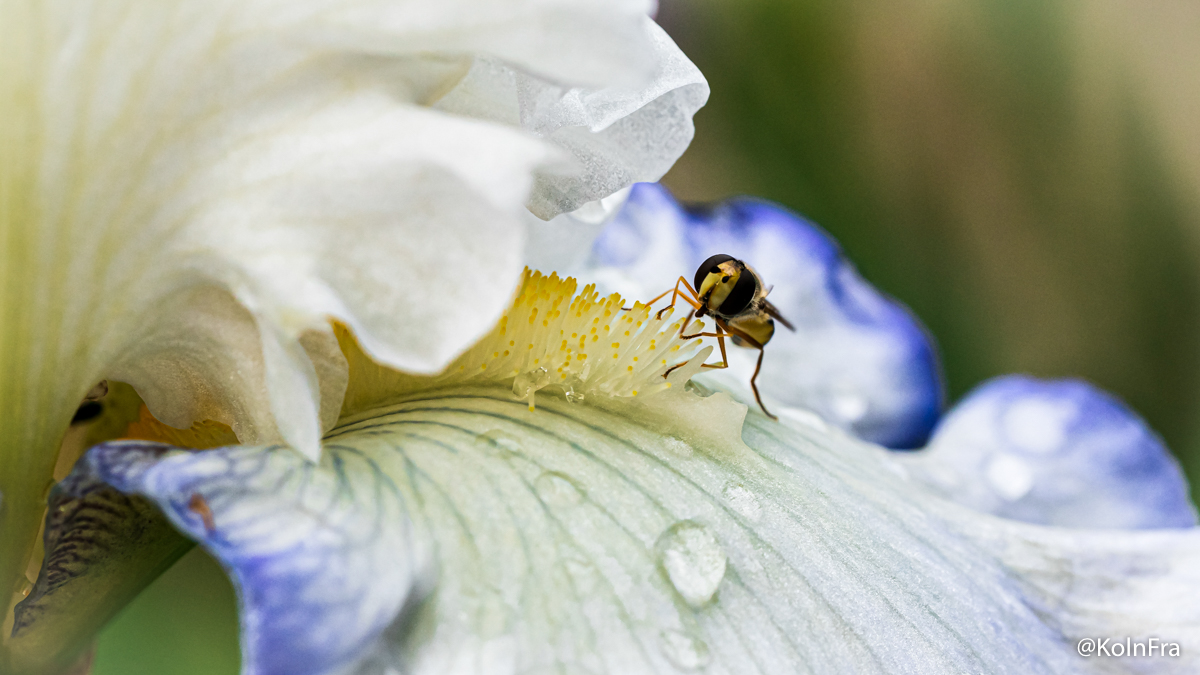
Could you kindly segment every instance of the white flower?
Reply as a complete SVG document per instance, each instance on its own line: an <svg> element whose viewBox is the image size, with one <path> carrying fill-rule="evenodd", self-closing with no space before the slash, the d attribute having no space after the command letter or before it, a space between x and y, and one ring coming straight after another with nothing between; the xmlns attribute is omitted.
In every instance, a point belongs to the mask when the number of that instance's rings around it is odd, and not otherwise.
<svg viewBox="0 0 1200 675"><path fill-rule="evenodd" d="M148 497L181 530L222 561L239 593L244 675L569 673L674 674L700 671L726 673L1033 674L1134 672L1141 662L1162 673L1194 673L1200 641L1200 613L1193 599L1200 582L1200 530L1072 530L1005 520L939 498L884 450L828 426L810 414L782 409L779 423L719 392L677 386L713 349L678 340L678 318L656 321L643 305L623 313L622 302L556 279L533 277L497 327L439 376L417 376L379 368L347 342L351 371L350 411L327 437L321 463L308 463L286 448L227 447L196 453L142 441L96 446L51 497L48 565L29 600L18 608L14 646L77 654L81 640L67 631L114 610L124 598L109 589L153 576L134 568L172 559L172 541L149 521L151 536L121 537L146 509L111 490ZM1180 644L1182 657L1124 662L1078 656L1079 639L1128 636ZM1122 465L1133 455L1150 464L1162 448L1146 447L1141 433L1110 439ZM1178 488L1180 476L1160 473L1143 488ZM1049 432L1082 440L1095 428L1086 424ZM1111 478L1107 503L1135 501ZM137 560L122 571L109 559ZM91 613L72 614L82 597ZM690 363L662 380L670 364ZM1027 440L1046 428L1029 427Z"/></svg>
<svg viewBox="0 0 1200 675"><path fill-rule="evenodd" d="M708 96L704 80L649 18L647 0L291 0L130 0L124 1L0 0L0 398L1 588L10 588L27 559L60 439L80 398L103 377L133 383L157 418L179 427L204 418L229 423L244 443L282 440L315 459L321 434L336 421L346 380L344 363L329 320L348 325L372 356L399 369L434 373L491 326L512 294L520 272L528 203L542 218L571 210L631 183L660 176L691 139L690 117Z"/></svg>

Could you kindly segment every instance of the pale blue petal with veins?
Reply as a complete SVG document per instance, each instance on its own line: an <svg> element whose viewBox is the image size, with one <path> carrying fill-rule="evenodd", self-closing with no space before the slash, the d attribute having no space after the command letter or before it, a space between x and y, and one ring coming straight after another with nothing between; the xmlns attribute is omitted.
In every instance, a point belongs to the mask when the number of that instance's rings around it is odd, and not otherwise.
<svg viewBox="0 0 1200 675"><path fill-rule="evenodd" d="M262 449L226 448L204 452L188 452L157 444L122 442L96 447L76 469L76 473L103 480L121 491L151 497L179 530L203 545L228 571L239 595L245 675L311 675L334 672L369 655L381 632L396 618L412 590L423 555L412 534L405 503L366 456L350 451L336 453L320 468L285 448Z"/></svg>
<svg viewBox="0 0 1200 675"><path fill-rule="evenodd" d="M1181 468L1160 439L1143 420L1113 396L1079 380L1043 380L1022 376L1008 376L989 381L970 393L941 420L927 449L897 458L934 491L977 510L1028 522L1068 527L1135 529L1196 526L1197 518Z"/></svg>

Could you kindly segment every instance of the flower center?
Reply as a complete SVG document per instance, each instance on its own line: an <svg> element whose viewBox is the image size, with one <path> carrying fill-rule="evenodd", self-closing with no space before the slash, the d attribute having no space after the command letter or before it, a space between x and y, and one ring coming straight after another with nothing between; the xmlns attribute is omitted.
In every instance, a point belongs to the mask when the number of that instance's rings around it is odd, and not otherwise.
<svg viewBox="0 0 1200 675"><path fill-rule="evenodd" d="M648 305L637 303L627 309L619 293L601 297L593 284L579 291L576 279L526 270L518 296L493 330L438 375L422 376L380 373L378 366L365 367L365 358L349 340L349 332L339 331L351 368L351 384L344 415L351 410L362 410L365 399L377 402L384 398L354 391L360 387L382 394L386 388L392 394L467 385L510 385L514 394L535 409L535 394L544 389L561 391L569 402L581 402L588 396L645 397L682 384L697 373L713 349L698 339L681 339L682 319L671 321L672 309L656 319ZM688 331L699 332L703 322L690 323Z"/></svg>
<svg viewBox="0 0 1200 675"><path fill-rule="evenodd" d="M459 358L442 374L431 379L439 385L503 383L512 378L513 394L527 401L532 411L537 391L550 387L562 390L568 401L579 402L592 393L615 397L648 396L685 382L699 371L713 347L703 347L699 339L687 340L679 338L682 319L672 322L670 309L659 319L652 316L650 306L638 302L626 309L619 293L601 297L592 283L577 293L578 282L573 278L560 278L555 272L548 276L526 269L519 295L493 331ZM691 325L690 330L699 331L703 323Z"/></svg>

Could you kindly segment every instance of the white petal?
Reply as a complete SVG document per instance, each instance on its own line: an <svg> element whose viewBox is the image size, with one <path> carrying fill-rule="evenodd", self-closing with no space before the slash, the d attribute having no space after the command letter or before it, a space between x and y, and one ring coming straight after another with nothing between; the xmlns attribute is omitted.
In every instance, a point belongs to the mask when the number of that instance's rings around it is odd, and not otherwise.
<svg viewBox="0 0 1200 675"><path fill-rule="evenodd" d="M0 316L0 432L8 438L0 484L5 500L2 536L20 543L0 551L0 584L8 588L23 567L62 431L83 394L101 378L125 372L148 392L156 412L178 424L208 413L227 420L252 439L279 438L315 457L322 424L339 405L316 397L336 394L341 376L313 360L306 334L327 332L331 318L350 326L372 355L398 368L435 371L482 333L498 316L521 272L525 209L536 170L561 157L550 144L515 125L467 119L423 108L454 87L477 56L499 59L567 86L638 88L653 72L655 51L645 27L646 0L526 0L518 3L355 0L0 0ZM225 290L247 311L188 305L210 289ZM183 380L201 389L186 394L168 390ZM154 355L154 365L133 362L142 355ZM229 333L199 323L221 321ZM154 335L169 342L139 344Z"/></svg>
<svg viewBox="0 0 1200 675"><path fill-rule="evenodd" d="M1200 530L1141 533L1073 532L996 519L930 496L880 449L835 432L773 422L754 412L737 434L745 409L719 394L702 400L691 393L660 394L638 403L573 404L545 396L534 414L502 388L441 390L364 416L332 433L319 470L278 449L235 448L162 460L115 445L98 448L88 457L93 468L122 488L151 496L190 534L227 562L251 608L243 635L288 645L320 622L288 623L289 615L322 616L321 603L343 613L339 597L307 591L296 598L276 594L278 579L259 570L305 571L308 581L328 573L370 609L360 620L331 627L329 652L314 643L307 673L324 673L363 659L357 673L525 673L530 672L711 673L1106 673L1110 662L1078 657L1073 641L1091 636L1155 636L1183 644L1183 658L1155 661L1155 672L1191 673L1200 652L1200 612L1193 601L1200 582ZM406 575L420 546L406 549L402 512L411 516L418 541L429 541L439 564L436 590L396 623L405 574L387 576L377 597L362 582L388 546ZM338 530L321 531L320 545L301 551L292 544L313 526L318 497L296 500L309 480L322 495L341 479L345 496L326 510L356 547L375 526L381 508L392 514L385 539L366 548L326 547ZM246 673L294 672L261 664L287 663L287 652L266 660L254 645ZM187 504L192 491L206 497L216 515L214 531Z"/></svg>
<svg viewBox="0 0 1200 675"><path fill-rule="evenodd" d="M320 426L309 412L329 404L302 400L318 391L297 339L335 317L350 326L372 355L396 367L423 372L438 369L494 322L520 272L524 205L536 167L555 157L546 145L518 129L453 117L414 106L461 79L469 54L483 52L566 82L633 82L648 74L654 51L646 31L645 3L534 1L503 7L490 3L363 2L350 3L202 2L42 3L33 10L26 29L39 31L27 63L39 84L32 132L40 143L15 169L36 177L35 239L28 250L10 250L30 284L45 288L40 304L63 317L58 325L88 357L88 365L70 374L82 382L118 373L139 348L120 327L139 325L150 335L162 309L194 296L192 288L227 288L262 329L260 353L264 359L273 423L256 402L224 403L225 416L257 440L274 427L289 442L314 453ZM204 394L234 395L234 383L246 383L243 398L260 394L263 382L235 372L233 379ZM199 412L196 408L173 408L161 396L155 410L179 424ZM246 329L231 333L229 348L249 349ZM190 366L196 373L210 365L206 359Z"/></svg>
<svg viewBox="0 0 1200 675"><path fill-rule="evenodd" d="M460 84L436 104L440 109L520 125L566 151L572 160L568 165L540 172L529 207L537 215L545 220L609 196L636 182L658 180L684 151L693 136L692 116L708 100L708 83L659 26L645 17L643 29L655 52L657 68L648 84L638 87L612 87L600 90L573 88L535 76L493 59L478 59Z"/></svg>

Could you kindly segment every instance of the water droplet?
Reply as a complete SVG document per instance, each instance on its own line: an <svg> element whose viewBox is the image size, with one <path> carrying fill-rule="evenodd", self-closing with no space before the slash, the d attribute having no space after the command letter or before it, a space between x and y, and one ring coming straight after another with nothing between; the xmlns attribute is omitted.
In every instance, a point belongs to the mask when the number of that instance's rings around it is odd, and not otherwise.
<svg viewBox="0 0 1200 675"><path fill-rule="evenodd" d="M521 373L514 378L512 390L514 395L520 399L526 399L533 393L546 386L550 380L550 376L548 370L542 366L534 370Z"/></svg>
<svg viewBox="0 0 1200 675"><path fill-rule="evenodd" d="M711 601L725 575L727 560L725 552L710 531L704 526L692 521L681 521L670 528L661 536L656 546L659 552L661 567L680 596L692 607L700 607Z"/></svg>
<svg viewBox="0 0 1200 675"><path fill-rule="evenodd" d="M664 630L660 635L660 643L663 653L676 667L686 670L697 670L709 664L711 657L707 644L701 640L682 632L673 630Z"/></svg>
<svg viewBox="0 0 1200 675"><path fill-rule="evenodd" d="M1003 414L1003 428L1008 440L1018 447L1029 452L1048 454L1057 451L1066 443L1070 427L1079 413L1075 404L1051 399L1036 399L1017 401Z"/></svg>
<svg viewBox="0 0 1200 675"><path fill-rule="evenodd" d="M579 487L567 476L558 472L547 472L540 475L535 482L535 489L538 495L546 504L557 507L567 507L576 505L582 501L583 495Z"/></svg>
<svg viewBox="0 0 1200 675"><path fill-rule="evenodd" d="M985 471L987 479L995 491L1003 498L1009 501L1015 501L1025 496L1033 488L1034 476L1031 467L1023 460L1015 456L1000 454L991 459Z"/></svg>
<svg viewBox="0 0 1200 675"><path fill-rule="evenodd" d="M761 506L755 495L742 484L734 483L728 483L723 490L723 495L732 509L744 517L752 521L757 521L761 516Z"/></svg>
<svg viewBox="0 0 1200 675"><path fill-rule="evenodd" d="M582 594L589 594L595 590L600 581L600 573L595 566L586 561L572 558L565 559L564 565L574 585L576 591Z"/></svg>
<svg viewBox="0 0 1200 675"><path fill-rule="evenodd" d="M522 452L522 448L517 437L507 432L498 429L494 429L477 435L476 440L483 445L486 451L502 459L506 459Z"/></svg>
<svg viewBox="0 0 1200 675"><path fill-rule="evenodd" d="M574 404L583 402L585 398L583 391L584 385L583 381L578 376L571 376L564 381L562 386L566 400L570 403Z"/></svg>
<svg viewBox="0 0 1200 675"><path fill-rule="evenodd" d="M869 408L869 402L864 398L854 394L844 393L833 396L831 403L832 410L837 417L846 422L854 422L859 420L865 416Z"/></svg>
<svg viewBox="0 0 1200 675"><path fill-rule="evenodd" d="M691 457L694 453L693 448L687 443L676 437L666 437L663 441L665 448L674 455L683 458Z"/></svg>

